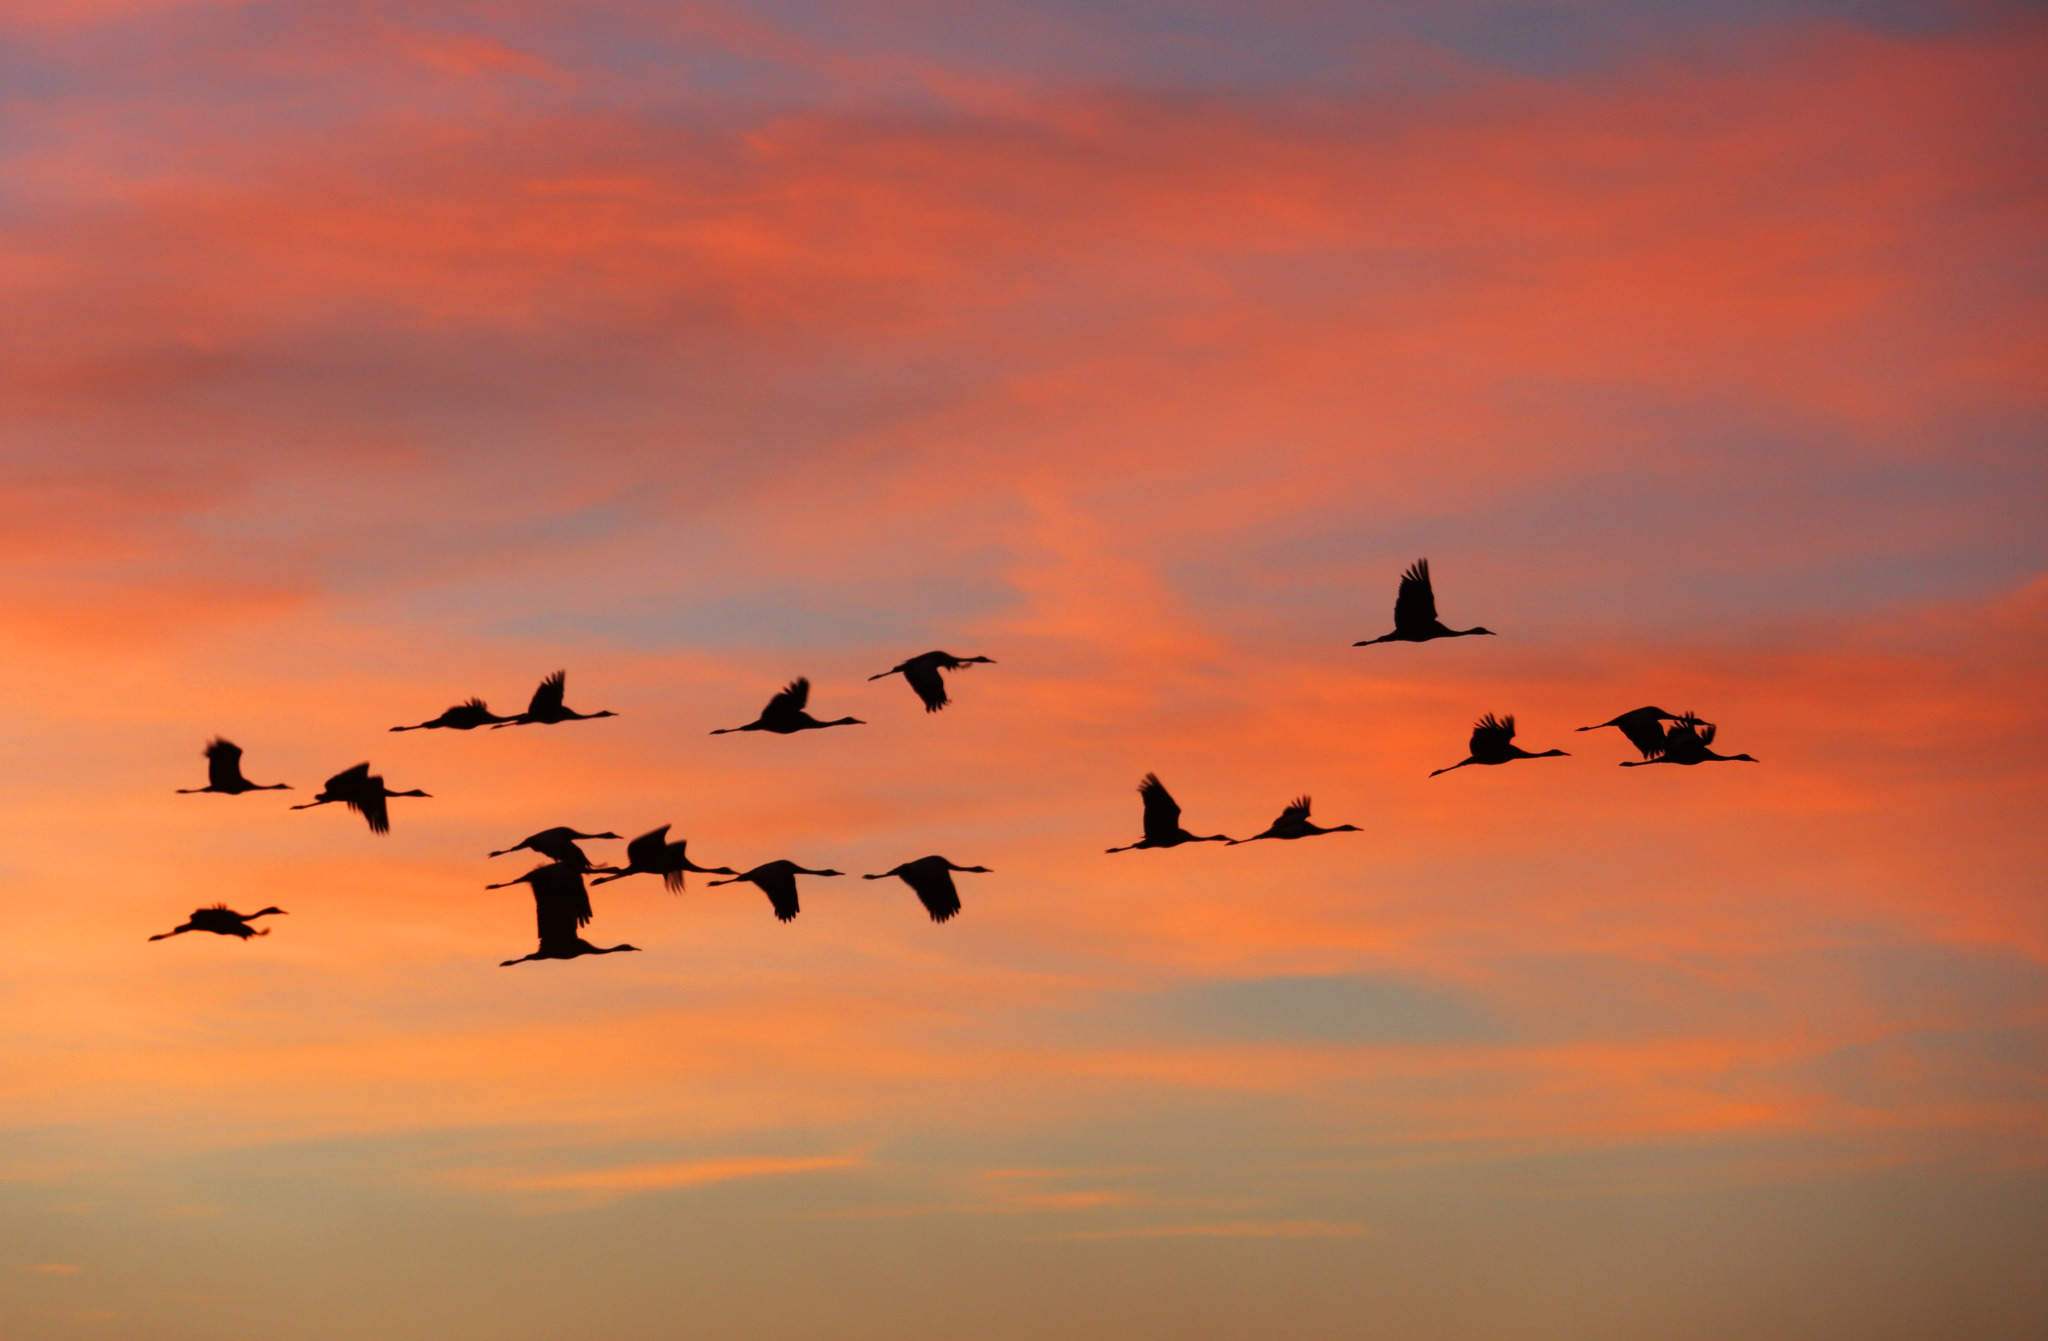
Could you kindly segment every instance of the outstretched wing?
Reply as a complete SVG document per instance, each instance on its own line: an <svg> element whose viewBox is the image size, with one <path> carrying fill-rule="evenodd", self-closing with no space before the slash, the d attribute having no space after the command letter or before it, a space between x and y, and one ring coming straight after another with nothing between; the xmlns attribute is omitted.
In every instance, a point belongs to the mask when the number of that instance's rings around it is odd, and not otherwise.
<svg viewBox="0 0 2048 1341"><path fill-rule="evenodd" d="M666 835L670 826L664 825L631 840L627 847L628 865L649 872L660 871L666 859L667 849Z"/></svg>
<svg viewBox="0 0 2048 1341"><path fill-rule="evenodd" d="M209 784L215 787L233 786L243 781L239 763L243 754L242 749L226 739L217 737L207 744L204 753L208 762Z"/></svg>
<svg viewBox="0 0 2048 1341"><path fill-rule="evenodd" d="M1394 613L1396 629L1402 631L1429 626L1437 620L1437 612L1427 558L1416 561L1404 574L1399 585Z"/></svg>
<svg viewBox="0 0 2048 1341"><path fill-rule="evenodd" d="M364 790L342 798L349 808L364 816L373 833L386 834L389 830L387 798L384 794L384 787L382 778L368 778L369 786Z"/></svg>
<svg viewBox="0 0 2048 1341"><path fill-rule="evenodd" d="M1309 818L1312 803L1310 796L1304 795L1295 799L1280 815L1270 827L1276 828L1285 825L1305 823Z"/></svg>
<svg viewBox="0 0 2048 1341"><path fill-rule="evenodd" d="M903 673L907 681L924 704L927 712L935 712L947 706L949 699L947 689L937 665L926 658L919 658L907 664Z"/></svg>
<svg viewBox="0 0 2048 1341"><path fill-rule="evenodd" d="M353 791L360 791L369 788L372 781L369 774L370 763L364 762L329 777L324 784L324 790L339 795ZM381 789L381 779L376 785Z"/></svg>
<svg viewBox="0 0 2048 1341"><path fill-rule="evenodd" d="M1181 809L1155 774L1148 773L1142 781L1138 790L1143 802L1144 812L1143 828L1147 839L1156 840L1176 836L1181 828Z"/></svg>
<svg viewBox="0 0 2048 1341"><path fill-rule="evenodd" d="M1469 752L1476 757L1484 757L1490 750L1497 751L1506 747L1512 740L1515 734L1514 716L1510 715L1503 719L1489 713L1476 724L1469 741Z"/></svg>
<svg viewBox="0 0 2048 1341"><path fill-rule="evenodd" d="M753 872L750 877L768 896L778 920L786 922L794 919L800 911L796 882L794 872L787 869L773 869Z"/></svg>
<svg viewBox="0 0 2048 1341"><path fill-rule="evenodd" d="M951 873L943 864L930 863L928 859L905 864L897 873L913 890L934 921L944 923L960 911L961 903Z"/></svg>
<svg viewBox="0 0 2048 1341"><path fill-rule="evenodd" d="M1615 722L1632 744L1637 747L1646 760L1663 752L1666 737L1662 716L1655 707L1646 707L1621 715Z"/></svg>
<svg viewBox="0 0 2048 1341"><path fill-rule="evenodd" d="M765 719L781 714L801 712L806 708L811 686L807 677L798 677L770 699L761 715Z"/></svg>
<svg viewBox="0 0 2048 1341"><path fill-rule="evenodd" d="M535 691L529 703L528 714L537 716L561 711L564 702L566 671L557 671L543 680Z"/></svg>

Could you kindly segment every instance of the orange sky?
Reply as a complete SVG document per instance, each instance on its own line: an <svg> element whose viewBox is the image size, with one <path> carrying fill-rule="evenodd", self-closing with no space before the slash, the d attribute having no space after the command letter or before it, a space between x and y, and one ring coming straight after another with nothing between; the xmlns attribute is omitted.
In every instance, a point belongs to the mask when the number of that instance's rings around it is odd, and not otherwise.
<svg viewBox="0 0 2048 1341"><path fill-rule="evenodd" d="M1 614L14 678L0 816L0 1335L25 1338L1249 1338L2026 1337L2042 1313L2048 949L2039 878L2048 572L2041 543L2042 24L2023 9L1767 4L1711 18L1639 8L1034 8L269 3L0 8ZM521 860L483 854L551 823L686 836L698 861L879 871L927 851L987 867L942 927L896 881L805 880L802 916L782 926L753 887L602 886L591 936L644 954L498 968L534 944ZM1146 771L1171 785L1194 832L1255 833L1297 793L1361 834L1131 854ZM1647 702L1703 714L1759 766L1631 769L1619 733L1572 730ZM389 735L475 693L507 712L558 665L592 724ZM1446 621L1502 636L1379 648L1399 570L1428 554ZM336 808L289 812L324 776L366 757L400 790L385 839ZM937 716L873 673L929 646L987 655ZM799 673L843 731L714 737ZM1524 746L1571 757L1442 775L1481 712L1515 713ZM144 939L213 900L289 909L264 940ZM301 794L187 797L215 732Z"/></svg>

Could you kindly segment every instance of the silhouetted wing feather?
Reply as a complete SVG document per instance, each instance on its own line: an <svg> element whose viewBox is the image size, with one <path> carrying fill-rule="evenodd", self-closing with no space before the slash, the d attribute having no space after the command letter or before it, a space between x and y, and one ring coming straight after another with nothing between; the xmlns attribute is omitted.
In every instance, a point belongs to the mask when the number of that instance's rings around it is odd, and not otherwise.
<svg viewBox="0 0 2048 1341"><path fill-rule="evenodd" d="M241 748L222 738L215 738L205 747L205 756L208 762L209 785L215 787L231 787L244 782L240 767L240 762L243 752Z"/></svg>
<svg viewBox="0 0 2048 1341"><path fill-rule="evenodd" d="M372 783L369 773L369 762L364 762L330 777L324 784L324 790L339 795L368 788ZM381 779L376 781L376 786L381 790Z"/></svg>
<svg viewBox="0 0 2048 1341"><path fill-rule="evenodd" d="M1662 753L1665 747L1666 735L1662 720L1653 708L1643 708L1616 718L1616 724L1630 741L1640 750L1644 758L1652 758Z"/></svg>
<svg viewBox="0 0 2048 1341"><path fill-rule="evenodd" d="M787 922L797 916L800 910L795 874L788 870L771 870L755 873L749 878L767 894L778 920Z"/></svg>
<svg viewBox="0 0 2048 1341"><path fill-rule="evenodd" d="M668 847L666 836L670 826L665 825L630 840L627 847L628 865L650 872L663 870Z"/></svg>
<svg viewBox="0 0 2048 1341"><path fill-rule="evenodd" d="M798 677L769 700L761 715L765 719L781 714L801 712L806 708L811 687L807 677Z"/></svg>
<svg viewBox="0 0 2048 1341"><path fill-rule="evenodd" d="M921 658L906 664L904 677L924 704L928 712L935 712L946 706L949 700L947 689L938 667L926 659Z"/></svg>
<svg viewBox="0 0 2048 1341"><path fill-rule="evenodd" d="M1428 561L1421 558L1404 573L1399 585L1394 613L1396 629L1402 631L1430 626L1438 619Z"/></svg>
<svg viewBox="0 0 2048 1341"><path fill-rule="evenodd" d="M566 671L558 671L543 680L533 694L527 711L529 715L545 715L560 711L563 707L565 693Z"/></svg>
<svg viewBox="0 0 2048 1341"><path fill-rule="evenodd" d="M372 832L380 834L389 833L387 798L383 794L383 783L381 778L371 779L373 789L343 798L346 805L364 817Z"/></svg>
<svg viewBox="0 0 2048 1341"><path fill-rule="evenodd" d="M1509 744L1515 735L1514 717L1510 715L1503 719L1496 718L1493 714L1487 714L1476 724L1469 741L1469 752L1476 757L1484 757L1490 749L1497 750Z"/></svg>
<svg viewBox="0 0 2048 1341"><path fill-rule="evenodd" d="M1181 825L1181 809L1155 774L1147 774L1139 787L1144 809L1143 827L1146 838L1153 840L1173 837L1179 833Z"/></svg>
<svg viewBox="0 0 2048 1341"><path fill-rule="evenodd" d="M1274 822L1275 826L1283 824L1304 822L1308 820L1311 810L1311 798L1305 795L1298 798L1288 806Z"/></svg>
<svg viewBox="0 0 2048 1341"><path fill-rule="evenodd" d="M905 864L897 873L912 889L935 922L944 922L959 912L961 905L956 886L949 871L942 865L928 865L921 861Z"/></svg>

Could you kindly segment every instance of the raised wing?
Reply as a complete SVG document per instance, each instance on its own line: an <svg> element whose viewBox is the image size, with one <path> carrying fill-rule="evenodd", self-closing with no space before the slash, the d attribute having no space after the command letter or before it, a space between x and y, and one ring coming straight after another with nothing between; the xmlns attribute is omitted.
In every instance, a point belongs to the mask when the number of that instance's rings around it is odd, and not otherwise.
<svg viewBox="0 0 2048 1341"><path fill-rule="evenodd" d="M1309 818L1312 803L1310 796L1304 795L1295 799L1274 822L1273 828L1285 825L1305 823Z"/></svg>
<svg viewBox="0 0 2048 1341"><path fill-rule="evenodd" d="M226 739L217 737L207 744L204 752L208 763L209 785L215 787L231 787L244 781L240 768L242 749Z"/></svg>
<svg viewBox="0 0 2048 1341"><path fill-rule="evenodd" d="M1138 790L1143 802L1144 812L1143 828L1147 839L1155 841L1176 836L1181 828L1181 809L1155 774L1148 773L1142 781Z"/></svg>
<svg viewBox="0 0 2048 1341"><path fill-rule="evenodd" d="M1416 561L1404 574L1399 585L1394 612L1394 621L1398 632L1433 626L1438 617L1427 558Z"/></svg>
<svg viewBox="0 0 2048 1341"><path fill-rule="evenodd" d="M630 840L627 847L628 865L646 871L653 872L662 870L666 860L667 850L666 834L671 826L665 825Z"/></svg>
<svg viewBox="0 0 2048 1341"><path fill-rule="evenodd" d="M935 712L947 706L949 698L943 678L936 664L928 658L919 658L905 664L904 677L924 704L927 712Z"/></svg>
<svg viewBox="0 0 2048 1341"><path fill-rule="evenodd" d="M561 711L564 702L566 671L558 671L543 680L532 695L527 712L531 716L546 715Z"/></svg>
<svg viewBox="0 0 2048 1341"><path fill-rule="evenodd" d="M370 763L364 762L329 777L324 784L324 790L340 795L345 793L367 789L373 783L369 773ZM382 786L380 779L375 782L380 791Z"/></svg>
<svg viewBox="0 0 2048 1341"><path fill-rule="evenodd" d="M771 698L761 714L764 719L777 715L801 712L806 708L811 687L807 677L799 677L787 685L784 689Z"/></svg>
<svg viewBox="0 0 2048 1341"><path fill-rule="evenodd" d="M1469 741L1469 751L1475 758L1484 758L1489 752L1504 749L1512 740L1515 734L1514 716L1510 715L1502 720L1489 712L1476 724Z"/></svg>

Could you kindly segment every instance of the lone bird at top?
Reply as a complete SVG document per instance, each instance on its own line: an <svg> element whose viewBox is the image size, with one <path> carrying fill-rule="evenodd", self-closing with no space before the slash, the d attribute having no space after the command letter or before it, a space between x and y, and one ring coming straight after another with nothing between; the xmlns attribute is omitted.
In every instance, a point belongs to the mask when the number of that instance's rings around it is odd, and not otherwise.
<svg viewBox="0 0 2048 1341"><path fill-rule="evenodd" d="M1395 630L1378 638L1356 642L1355 647L1395 641L1422 642L1442 638L1494 634L1491 630L1481 627L1459 630L1448 628L1438 617L1427 558L1417 561L1405 572L1399 584L1394 612Z"/></svg>
<svg viewBox="0 0 2048 1341"><path fill-rule="evenodd" d="M396 726L389 729L394 732L430 729L472 730L480 726L509 724L517 720L493 713L482 698L472 698L447 709L439 717L411 726Z"/></svg>
<svg viewBox="0 0 2048 1341"><path fill-rule="evenodd" d="M608 883L635 874L661 874L668 889L679 894L685 887L685 872L731 875L737 874L729 867L706 868L692 863L687 856L687 840L669 842L666 838L670 826L665 825L632 839L627 848L628 864L592 882L596 884Z"/></svg>
<svg viewBox="0 0 2048 1341"><path fill-rule="evenodd" d="M1535 755L1511 744L1515 733L1515 718L1511 715L1499 720L1490 712L1475 725L1469 741L1469 756L1457 764L1433 771L1430 777L1472 764L1495 765L1518 759L1567 756L1567 752L1555 748Z"/></svg>
<svg viewBox="0 0 2048 1341"><path fill-rule="evenodd" d="M744 882L754 883L768 896L778 920L789 923L800 911L795 876L800 875L832 877L844 874L835 870L810 870L787 860L777 860L755 867L730 879L709 881L706 885L715 886Z"/></svg>
<svg viewBox="0 0 2048 1341"><path fill-rule="evenodd" d="M611 947L598 947L581 938L580 929L590 921L591 911L581 870L560 862L532 869L520 877L486 888L499 889L520 883L528 883L534 898L539 946L535 953L501 962L502 966L543 959L570 959L584 955L636 951L640 948L625 943Z"/></svg>
<svg viewBox="0 0 2048 1341"><path fill-rule="evenodd" d="M312 802L291 807L296 810L337 802L344 804L364 817L373 833L384 834L389 832L387 797L430 797L428 793L417 789L401 792L386 789L383 777L369 774L370 765L365 762L330 777Z"/></svg>
<svg viewBox="0 0 2048 1341"><path fill-rule="evenodd" d="M1665 743L1664 722L1701 724L1692 714L1677 715L1653 706L1647 706L1621 714L1605 723L1576 729L1581 733L1615 726L1640 750L1645 761L1663 753Z"/></svg>
<svg viewBox="0 0 2048 1341"><path fill-rule="evenodd" d="M1623 761L1620 766L1636 767L1659 763L1691 765L1703 762L1730 761L1759 762L1748 754L1724 755L1716 753L1709 748L1716 735L1715 724L1701 722L1689 714L1673 723L1665 735L1660 748L1654 756L1638 761Z"/></svg>
<svg viewBox="0 0 2048 1341"><path fill-rule="evenodd" d="M932 651L904 661L888 671L869 677L870 681L901 673L924 704L928 713L940 711L950 703L947 688L939 671L958 671L975 664L995 664L992 659L982 656L959 658L943 651Z"/></svg>
<svg viewBox="0 0 2048 1341"><path fill-rule="evenodd" d="M1256 841L1260 839L1279 839L1290 840L1330 833L1363 831L1356 826L1345 824L1328 828L1317 826L1309 818L1312 803L1310 796L1302 795L1289 804L1265 831L1245 840L1232 840L1233 843Z"/></svg>
<svg viewBox="0 0 2048 1341"><path fill-rule="evenodd" d="M1144 807L1143 837L1135 844L1105 850L1110 853L1136 849L1173 847L1190 842L1218 841L1228 843L1235 841L1223 835L1200 836L1192 835L1181 827L1179 806L1155 774L1147 773L1138 788Z"/></svg>
<svg viewBox="0 0 2048 1341"><path fill-rule="evenodd" d="M246 779L241 772L240 762L243 752L240 747L223 738L216 737L205 746L204 755L208 763L209 782L206 787L195 789L177 789L179 794L196 794L205 793L238 794L256 790L291 789L289 784L257 785Z"/></svg>
<svg viewBox="0 0 2048 1341"><path fill-rule="evenodd" d="M618 868L594 866L580 847L577 840L617 840L621 836L611 832L584 833L567 826L557 826L528 836L510 847L489 853L490 858L522 850L529 850L580 871L613 870Z"/></svg>
<svg viewBox="0 0 2048 1341"><path fill-rule="evenodd" d="M615 712L606 710L585 714L569 709L564 704L566 671L557 671L542 681L533 694L527 709L514 717L500 720L492 729L499 729L506 725L555 724L567 721L588 720L617 716Z"/></svg>
<svg viewBox="0 0 2048 1341"><path fill-rule="evenodd" d="M805 711L811 686L807 678L799 677L770 699L755 721L738 727L715 729L709 734L722 734L747 731L765 731L786 735L805 730L866 723L850 716L832 721L820 721Z"/></svg>
<svg viewBox="0 0 2048 1341"><path fill-rule="evenodd" d="M933 855L900 864L887 872L862 877L868 881L896 876L909 885L935 922L944 923L960 912L962 907L952 873L990 873L990 868L956 865L943 856Z"/></svg>
<svg viewBox="0 0 2048 1341"><path fill-rule="evenodd" d="M285 915L285 911L273 906L248 914L234 912L221 903L208 907L194 910L186 922L170 931L149 937L149 941L156 941L187 932L204 931L246 939L270 934L270 929L255 930L247 924L257 918L268 915Z"/></svg>

